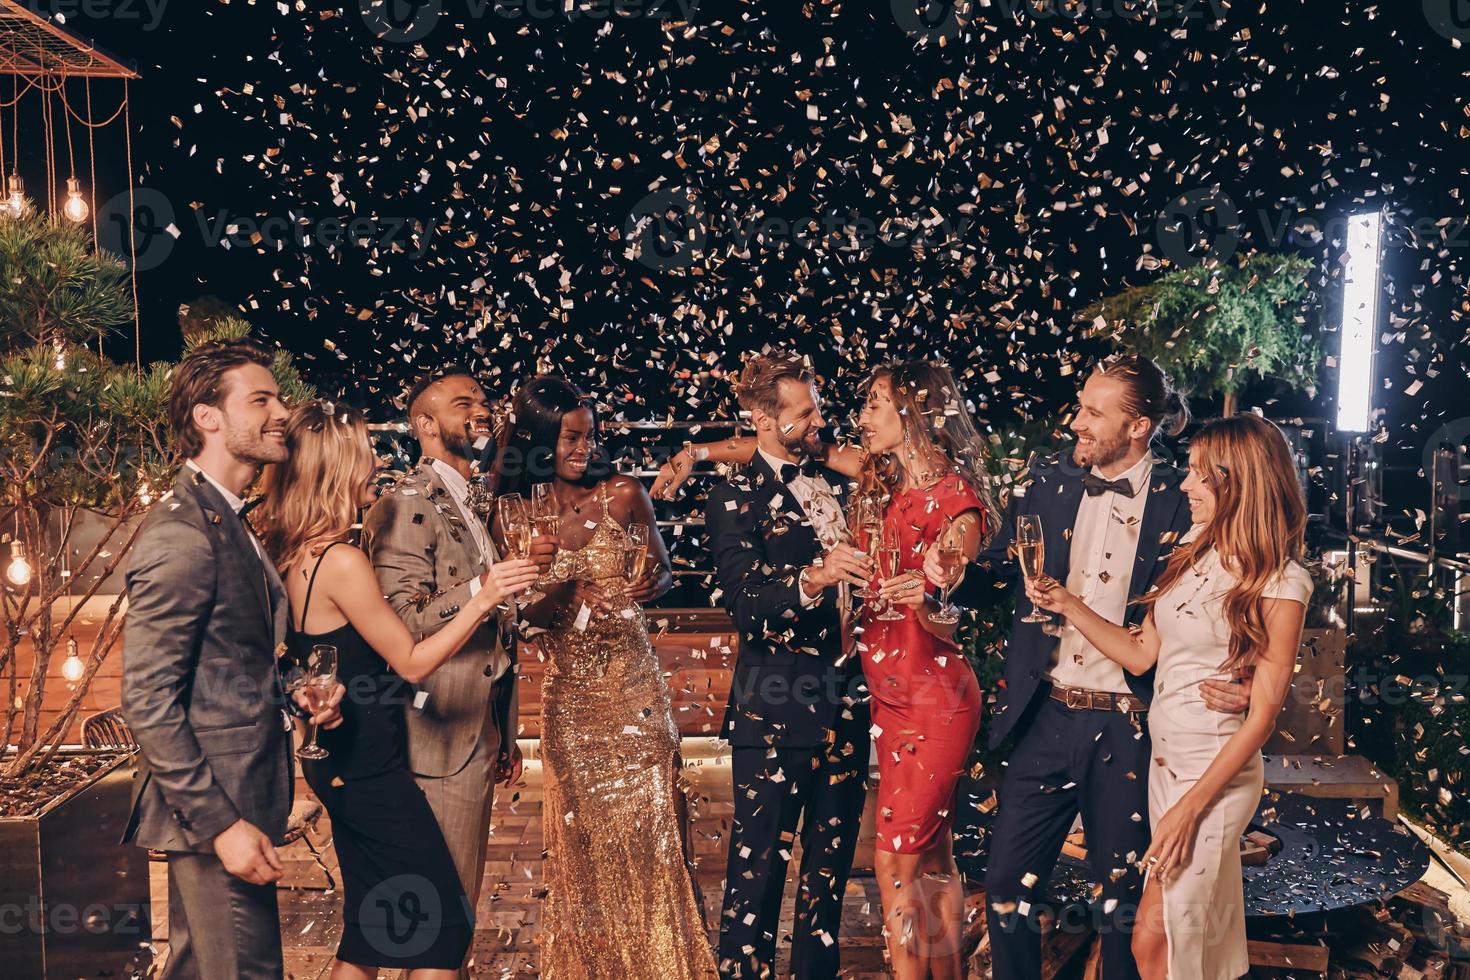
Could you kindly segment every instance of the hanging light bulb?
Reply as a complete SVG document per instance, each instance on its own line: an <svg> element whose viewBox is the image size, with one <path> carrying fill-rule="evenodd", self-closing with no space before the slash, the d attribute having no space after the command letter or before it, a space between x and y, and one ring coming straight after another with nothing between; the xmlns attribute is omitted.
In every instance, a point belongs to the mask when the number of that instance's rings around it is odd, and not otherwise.
<svg viewBox="0 0 1470 980"><path fill-rule="evenodd" d="M71 683L75 683L81 680L84 672L84 665L79 656L78 644L74 637L67 637L67 655L62 666L62 674L65 680Z"/></svg>
<svg viewBox="0 0 1470 980"><path fill-rule="evenodd" d="M82 196L77 178L71 176L67 181L67 198L63 208L63 215L73 222L80 223L86 220L90 214L90 207Z"/></svg>
<svg viewBox="0 0 1470 980"><path fill-rule="evenodd" d="M12 216L19 217L24 214L27 208L27 204L23 191L21 180L18 174L11 174L7 181L7 197L6 206Z"/></svg>
<svg viewBox="0 0 1470 980"><path fill-rule="evenodd" d="M152 500L152 493L150 485L145 481L140 487L138 495L140 502L145 506L151 505Z"/></svg>
<svg viewBox="0 0 1470 980"><path fill-rule="evenodd" d="M32 568L26 556L24 543L14 540L11 544L11 559L6 570L6 577L13 585L24 586L30 582L32 575Z"/></svg>

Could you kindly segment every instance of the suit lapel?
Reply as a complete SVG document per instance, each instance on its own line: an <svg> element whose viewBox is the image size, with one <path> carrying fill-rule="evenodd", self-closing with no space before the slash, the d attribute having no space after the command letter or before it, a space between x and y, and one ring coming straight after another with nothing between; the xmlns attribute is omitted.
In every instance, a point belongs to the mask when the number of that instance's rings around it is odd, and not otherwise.
<svg viewBox="0 0 1470 980"><path fill-rule="evenodd" d="M1148 493L1141 521L1137 560L1130 583L1130 598L1137 598L1151 586L1155 577L1152 572L1162 553L1176 543L1174 528L1179 509L1186 499L1179 489L1183 476L1177 468L1156 462L1149 477Z"/></svg>
<svg viewBox="0 0 1470 980"><path fill-rule="evenodd" d="M276 588L280 587L280 578L270 566L270 562L262 561L245 529L245 524L220 494L201 473L187 466L173 489L175 493L181 491L193 494L212 524L223 529L237 560L245 564L248 569L246 576L261 612L274 635L276 624L276 601L268 592L270 576L275 576Z"/></svg>
<svg viewBox="0 0 1470 980"><path fill-rule="evenodd" d="M1044 557L1044 571L1058 582L1066 582L1070 572L1071 546L1077 518L1084 491L1080 477L1070 475L1065 464L1058 468L1055 480L1048 480L1048 485L1043 489L1044 497L1037 502L1056 515L1056 519L1044 518L1043 538L1046 542L1046 553Z"/></svg>
<svg viewBox="0 0 1470 980"><path fill-rule="evenodd" d="M800 561L809 561L817 553L817 536L808 516L793 492L777 475L762 455L757 451L746 471L754 494L766 508L766 514L756 516L756 521L769 545L772 541L784 541L793 546L799 541L805 543L805 557ZM779 497L781 503L777 509L770 506Z"/></svg>
<svg viewBox="0 0 1470 980"><path fill-rule="evenodd" d="M467 525L460 509L443 480L432 465L426 460L421 460L417 467L431 506L436 513L446 534L459 548L458 562L463 562L467 570L474 575L482 574L486 569L478 546L471 530Z"/></svg>

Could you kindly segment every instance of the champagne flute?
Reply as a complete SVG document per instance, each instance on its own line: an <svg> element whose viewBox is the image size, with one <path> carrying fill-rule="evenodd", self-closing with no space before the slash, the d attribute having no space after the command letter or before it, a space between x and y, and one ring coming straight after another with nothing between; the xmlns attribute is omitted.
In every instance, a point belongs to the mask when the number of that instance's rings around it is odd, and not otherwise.
<svg viewBox="0 0 1470 980"><path fill-rule="evenodd" d="M554 542L558 541L560 529L560 507L550 481L533 485L530 511L531 537L548 537ZM538 602L545 597L544 593L534 587L525 597L528 603Z"/></svg>
<svg viewBox="0 0 1470 980"><path fill-rule="evenodd" d="M624 553L624 573L630 587L638 582L646 572L648 555L649 527L640 523L632 523L627 527L628 544Z"/></svg>
<svg viewBox="0 0 1470 980"><path fill-rule="evenodd" d="M878 549L879 566L880 574L886 582L898 576L901 570L901 556L902 548L898 526L895 522L883 526L880 533L880 545ZM890 601L875 619L890 622L904 620L904 614Z"/></svg>
<svg viewBox="0 0 1470 980"><path fill-rule="evenodd" d="M964 534L958 522L950 521L940 534L937 554L941 570L945 575L948 583L942 587L940 595L940 610L929 617L932 622L944 625L953 625L959 622L959 613L950 606L950 594L963 576L965 561L963 546Z"/></svg>
<svg viewBox="0 0 1470 980"><path fill-rule="evenodd" d="M533 528L525 502L521 495L512 493L500 496L497 500L497 512L503 539L505 544L506 558L513 560L526 558L529 553ZM502 604L502 609L508 611L511 605L509 602ZM525 600L532 601L528 593Z"/></svg>
<svg viewBox="0 0 1470 980"><path fill-rule="evenodd" d="M326 705L336 684L337 648L329 644L318 644L313 646L293 686L297 690L304 691L311 711L314 713ZM318 725L308 723L310 731L308 739L295 754L302 760L320 760L329 757L329 752L318 744Z"/></svg>
<svg viewBox="0 0 1470 980"><path fill-rule="evenodd" d="M1022 515L1017 519L1016 546L1023 576L1027 582L1033 585L1045 577L1044 568L1044 539L1041 518L1037 515ZM1041 613L1033 606L1032 611L1020 621L1035 624L1049 624L1053 619L1048 615Z"/></svg>
<svg viewBox="0 0 1470 980"><path fill-rule="evenodd" d="M870 492L861 492L854 495L848 519L849 526L855 547L866 554L873 555L880 541L881 535L881 501L877 494ZM872 599L876 597L876 593L865 585L854 590L853 596L864 599Z"/></svg>

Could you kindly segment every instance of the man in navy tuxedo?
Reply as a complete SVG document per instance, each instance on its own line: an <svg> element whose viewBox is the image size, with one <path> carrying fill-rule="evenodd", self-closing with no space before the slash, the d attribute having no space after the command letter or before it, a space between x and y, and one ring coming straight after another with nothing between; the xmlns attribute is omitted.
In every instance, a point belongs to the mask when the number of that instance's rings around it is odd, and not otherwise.
<svg viewBox="0 0 1470 980"><path fill-rule="evenodd" d="M1137 867L1150 842L1146 785L1152 760L1146 720L1154 673L1132 676L1091 646L1076 629L1062 623L1026 623L1033 610L1020 587L1013 549L1018 518L1027 515L1040 521L1044 544L1043 573L1062 582L1096 611L1115 622L1139 627L1146 611L1132 602L1151 588L1175 543L1191 528L1190 511L1180 485L1187 473L1153 458L1149 448L1158 431L1177 436L1188 419L1188 409L1156 364L1144 357L1127 354L1101 363L1084 385L1071 429L1078 440L1073 451L1037 461L1014 493L997 534L977 560L977 580L1015 589L1018 609L1005 657L1005 687L988 737L992 748L1014 735L1002 783L986 875L987 914L995 977L1020 980L1041 977L1041 940L1036 914L1066 837L1080 812L1094 881L1103 887L1102 968L1106 979L1138 977L1130 947L1130 931L1143 883ZM1215 711L1242 711L1249 701L1249 678L1242 683L1206 682L1205 699Z"/></svg>
<svg viewBox="0 0 1470 980"><path fill-rule="evenodd" d="M874 571L871 559L847 545L839 476L817 466L823 421L814 378L796 357L769 352L748 359L736 391L757 432L757 451L749 464L707 495L706 524L723 603L739 634L739 649L722 733L730 741L734 797L719 948L720 970L723 977L757 978L775 976L775 945L788 862L800 823L802 855L790 971L800 978L836 978L839 966L838 937L845 884L851 866L865 794L870 719L859 659L851 648L839 585L862 586Z"/></svg>

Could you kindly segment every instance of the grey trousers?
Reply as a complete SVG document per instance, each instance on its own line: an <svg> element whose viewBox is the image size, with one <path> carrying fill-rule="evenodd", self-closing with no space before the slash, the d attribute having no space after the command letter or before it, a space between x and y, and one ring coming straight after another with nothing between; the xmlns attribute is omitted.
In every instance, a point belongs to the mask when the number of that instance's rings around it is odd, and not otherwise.
<svg viewBox="0 0 1470 980"><path fill-rule="evenodd" d="M437 777L415 774L415 780L424 793L439 823L469 901L471 918L479 901L486 860L497 762L500 752L500 733L493 709L486 712L486 725L466 765L453 775ZM461 977L468 973L461 968Z"/></svg>
<svg viewBox="0 0 1470 980"><path fill-rule="evenodd" d="M169 955L161 980L279 980L284 975L276 885L252 885L228 873L215 854L168 852L169 909Z"/></svg>

